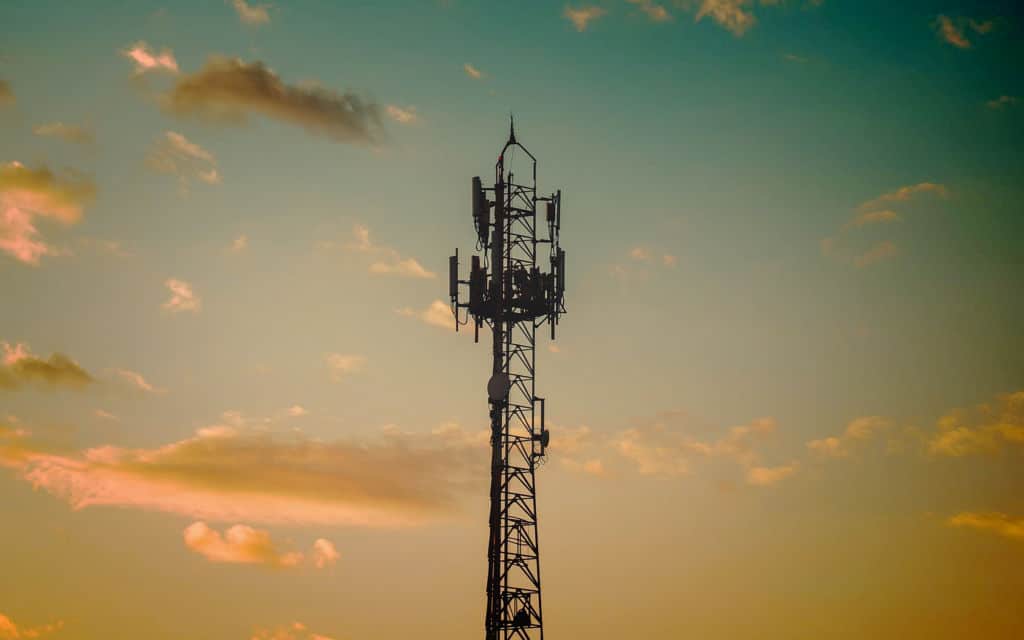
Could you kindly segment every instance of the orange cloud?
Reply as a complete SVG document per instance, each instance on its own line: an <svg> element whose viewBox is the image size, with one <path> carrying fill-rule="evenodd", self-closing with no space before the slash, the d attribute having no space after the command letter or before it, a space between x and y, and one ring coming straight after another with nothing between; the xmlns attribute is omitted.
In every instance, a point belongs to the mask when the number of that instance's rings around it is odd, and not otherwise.
<svg viewBox="0 0 1024 640"><path fill-rule="evenodd" d="M31 353L27 345L20 343L13 346L6 342L0 342L4 352L3 360L0 364L0 389L16 389L26 384L37 383L53 387L61 386L78 389L82 388L94 382L93 377L73 360L61 353L54 353L47 360L37 357Z"/></svg>
<svg viewBox="0 0 1024 640"><path fill-rule="evenodd" d="M376 142L380 135L381 119L379 106L350 91L342 93L309 84L298 86L286 84L260 61L249 63L236 59L215 56L208 59L204 67L194 74L182 77L166 97L165 106L170 112L182 116L198 116L226 122L245 123L250 115L256 114L303 127L309 134L321 134L339 142L370 144Z"/></svg>
<svg viewBox="0 0 1024 640"><path fill-rule="evenodd" d="M16 100L15 95L7 82L1 79L0 80L0 107L14 104Z"/></svg>
<svg viewBox="0 0 1024 640"><path fill-rule="evenodd" d="M173 278L165 280L165 284L172 294L170 299L165 302L162 307L172 312L178 312L189 311L194 313L198 313L201 307L201 300L193 291L191 284L187 282Z"/></svg>
<svg viewBox="0 0 1024 640"><path fill-rule="evenodd" d="M672 17L663 5L658 4L652 0L628 0L626 1L637 6L639 10L645 14L652 22L665 22L670 21Z"/></svg>
<svg viewBox="0 0 1024 640"><path fill-rule="evenodd" d="M978 405L973 412L960 409L954 410L938 420L938 432L931 436L928 443L928 452L936 456L959 457L982 453L997 453L1006 447L1015 445L1024 447L1024 389L997 397L994 402Z"/></svg>
<svg viewBox="0 0 1024 640"><path fill-rule="evenodd" d="M179 70L177 62L171 50L165 48L159 53L150 50L149 45L143 41L139 41L134 44L120 51L121 55L135 62L135 74L140 75L150 71L163 71L176 74Z"/></svg>
<svg viewBox="0 0 1024 640"><path fill-rule="evenodd" d="M607 14L606 9L598 6L582 6L577 8L567 5L563 12L563 16L571 22L578 32L582 32L586 30L591 22L595 21Z"/></svg>
<svg viewBox="0 0 1024 640"><path fill-rule="evenodd" d="M56 632L65 626L63 621L30 628L22 626L19 627L10 617L0 613L0 640L14 640L38 638Z"/></svg>
<svg viewBox="0 0 1024 640"><path fill-rule="evenodd" d="M419 115L415 106L400 107L396 105L387 105L385 110L389 117L401 124L413 124L419 121Z"/></svg>
<svg viewBox="0 0 1024 640"><path fill-rule="evenodd" d="M799 467L798 462L793 462L787 465L772 467L751 467L747 472L747 483L756 486L773 486L796 473Z"/></svg>
<svg viewBox="0 0 1024 640"><path fill-rule="evenodd" d="M738 37L743 35L756 24L757 20L753 13L743 8L750 4L750 0L703 0L696 14L695 21L700 21L705 17L709 17L715 22Z"/></svg>
<svg viewBox="0 0 1024 640"><path fill-rule="evenodd" d="M94 142L94 135L91 130L81 126L75 125L71 125L60 122L47 123L33 128L33 134L45 137L56 137L68 142L80 144L90 144Z"/></svg>
<svg viewBox="0 0 1024 640"><path fill-rule="evenodd" d="M257 629L250 640L333 640L335 639L310 631L306 625L300 622L294 622L290 624L277 627L273 629Z"/></svg>
<svg viewBox="0 0 1024 640"><path fill-rule="evenodd" d="M340 555L332 542L323 538L318 538L313 545L313 561L317 569L322 569L328 566L335 564L340 557Z"/></svg>
<svg viewBox="0 0 1024 640"><path fill-rule="evenodd" d="M953 18L943 15L938 15L932 26L941 40L959 49L970 49L972 45L967 32L972 31L977 34L984 35L992 31L995 27L995 23L991 20L987 21L976 20L963 17Z"/></svg>
<svg viewBox="0 0 1024 640"><path fill-rule="evenodd" d="M191 550L216 563L260 564L275 567L295 567L303 561L303 554L298 552L279 553L272 541L268 532L239 524L228 528L223 534L210 528L205 522L198 521L185 528L183 535L185 545Z"/></svg>
<svg viewBox="0 0 1024 640"><path fill-rule="evenodd" d="M245 24L255 26L270 23L270 17L268 11L269 5L250 5L244 0L232 0L232 4L240 19Z"/></svg>
<svg viewBox="0 0 1024 640"><path fill-rule="evenodd" d="M436 278L436 274L426 269L415 258L403 258L397 250L389 246L375 244L370 238L370 230L367 225L358 224L353 227L354 242L347 244L345 249L371 255L373 259L368 268L370 273L388 275L394 275L420 279Z"/></svg>
<svg viewBox="0 0 1024 640"><path fill-rule="evenodd" d="M444 329L451 330L455 325L455 321L449 304L441 300L434 300L427 308L419 310L406 307L395 311L400 315L418 319L426 324Z"/></svg>
<svg viewBox="0 0 1024 640"><path fill-rule="evenodd" d="M192 178L208 184L220 184L222 180L214 155L199 145L189 140L182 134L172 131L167 131L155 141L146 158L147 164L151 169L159 173L170 174L178 177L180 190L185 193Z"/></svg>
<svg viewBox="0 0 1024 640"><path fill-rule="evenodd" d="M1020 103L1020 98L1015 96L1003 95L998 98L986 102L986 106L990 109L997 110L1015 106Z"/></svg>
<svg viewBox="0 0 1024 640"><path fill-rule="evenodd" d="M834 257L860 268L864 268L894 257L900 253L899 247L890 240L884 240L858 253L852 249L844 247L842 240L849 231L869 225L893 222L900 219L899 213L889 208L897 203L906 203L921 194L932 194L944 199L949 197L949 190L945 185L928 182L923 182L916 184L904 186L858 205L855 217L842 226L837 237L826 238L821 241L821 255Z"/></svg>
<svg viewBox="0 0 1024 640"><path fill-rule="evenodd" d="M835 436L809 441L806 446L811 452L823 457L831 458L848 457L859 444L869 440L880 431L890 426L889 421L880 416L866 416L856 418L848 423L843 433L839 436Z"/></svg>
<svg viewBox="0 0 1024 640"><path fill-rule="evenodd" d="M1012 518L1006 514L995 512L984 513L968 512L962 512L950 518L948 524L955 527L965 527L993 533L1005 537L1016 540L1024 541L1024 518Z"/></svg>
<svg viewBox="0 0 1024 640"><path fill-rule="evenodd" d="M216 425L199 430L194 436L153 449L129 449L110 445L91 448L73 456L32 448L25 438L12 433L0 441L0 458L34 486L68 502L75 510L98 506L116 506L174 513L206 521L346 525L380 527L412 526L450 513L465 488L478 482L486 459L468 438L392 433L374 441L319 442L293 433L287 439L248 429Z"/></svg>
<svg viewBox="0 0 1024 640"><path fill-rule="evenodd" d="M693 460L704 458L725 458L733 460L742 467L749 470L758 464L760 456L754 447L755 441L774 432L778 426L774 418L767 417L759 418L748 424L732 427L720 438L713 440L697 439L688 433L685 413L672 411L661 413L651 422L625 430L613 439L612 444L619 454L636 465L637 471L644 475L680 476L689 474Z"/></svg>
<svg viewBox="0 0 1024 640"><path fill-rule="evenodd" d="M38 265L42 255L58 255L62 252L41 240L36 225L36 218L51 218L67 226L77 223L81 219L84 205L95 197L95 185L83 179L61 180L45 167L30 169L17 162L0 165L0 251L4 251L25 264Z"/></svg>
<svg viewBox="0 0 1024 640"><path fill-rule="evenodd" d="M125 383L133 388L149 393L165 393L166 389L159 388L150 383L139 373L131 370L114 368L109 370Z"/></svg>
<svg viewBox="0 0 1024 640"><path fill-rule="evenodd" d="M367 360L364 356L351 354L329 353L325 358L333 381L340 382L345 378L361 371L365 365Z"/></svg>
<svg viewBox="0 0 1024 640"><path fill-rule="evenodd" d="M862 211L869 211L880 208L892 203L909 201L919 194L926 194L930 193L944 199L949 197L949 190L945 185L927 182L918 183L918 184L903 186L891 192L886 193L872 200L862 203L858 208Z"/></svg>

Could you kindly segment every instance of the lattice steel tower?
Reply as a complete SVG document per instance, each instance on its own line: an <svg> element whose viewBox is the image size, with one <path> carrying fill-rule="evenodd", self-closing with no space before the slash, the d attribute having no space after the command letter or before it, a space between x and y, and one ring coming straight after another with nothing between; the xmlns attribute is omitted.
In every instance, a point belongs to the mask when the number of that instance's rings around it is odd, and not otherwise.
<svg viewBox="0 0 1024 640"><path fill-rule="evenodd" d="M476 340L485 322L492 331L493 369L487 387L491 427L491 476L485 628L485 640L543 639L543 624L536 500L535 468L545 455L550 436L544 424L544 400L535 394L535 330L549 323L553 340L560 315L564 313L565 253L559 246L561 191L538 198L536 186L536 158L515 139L514 124L510 122L510 136L496 162L494 187L484 187L479 177L472 179L472 212L479 255L472 256L469 280L459 280L458 252L450 258L450 295L457 326L473 322ZM519 182L511 165L519 151L528 174ZM548 253L550 271L542 272L536 263L544 250ZM545 208L539 224L546 225L546 238L538 238L538 203ZM469 302L460 301L460 285L468 286Z"/></svg>

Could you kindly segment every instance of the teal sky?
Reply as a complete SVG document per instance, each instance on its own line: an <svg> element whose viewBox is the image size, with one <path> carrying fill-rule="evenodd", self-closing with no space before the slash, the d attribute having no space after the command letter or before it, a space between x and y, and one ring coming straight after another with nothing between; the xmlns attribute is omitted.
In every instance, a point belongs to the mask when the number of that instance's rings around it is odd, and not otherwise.
<svg viewBox="0 0 1024 640"><path fill-rule="evenodd" d="M329 638L461 637L477 634L482 619L485 475L453 488L452 508L410 528L276 518L240 509L234 518L159 507L149 497L81 508L72 489L48 483L46 460L85 460L87 449L152 450L184 441L210 425L312 442L378 443L383 430L416 446L445 423L471 435L485 425L489 347L422 320L432 302L446 299L446 256L472 248L469 178L490 175L513 111L518 137L539 159L539 189L562 189L569 282L556 353L540 345L538 386L558 443L539 477L546 616L551 638L809 638L1014 637L1024 631L1016 606L1024 592L1024 395L1024 235L1024 41L1017 3L697 0L663 5L652 2L276 2L253 24L222 2L6 2L0 4L0 111L0 160L95 186L73 225L37 211L32 223L53 251L34 264L0 249L0 340L41 360L63 353L91 378L87 383L24 378L14 360L0 367L0 432L29 457L0 454L0 571L0 639L6 616L23 630L61 622L53 637L246 638L298 620ZM255 109L244 123L200 117L166 105L177 84L201 75L212 55L263 63L295 92L352 92L379 107L383 133L374 144L347 141ZM182 541L182 530L198 520L221 532L237 523L268 531L278 547L308 552L315 538L334 541L342 557L328 567L270 568L214 559ZM137 43L172 54L178 70L138 72L123 52ZM183 137L203 154L160 171L169 131ZM742 33L699 12L716 3L757 19ZM371 273L371 264L411 259L436 278ZM168 307L170 278L185 282L202 302L196 309ZM871 416L872 424L828 455L814 445ZM955 409L989 408L955 420L967 433L959 448L945 447ZM59 121L92 139L79 143L37 132ZM776 426L728 440L730 428L764 418ZM224 491L208 467L181 485ZM0 216L16 205L14 188L0 176ZM567 16L588 6L601 9L580 31ZM360 476L374 496L387 469ZM422 468L387 457L401 479ZM356 226L369 228L371 248L357 249ZM426 471L409 479L422 489L438 479ZM330 353L356 359L332 372ZM0 219L0 246L13 223ZM149 391L118 371L140 374Z"/></svg>

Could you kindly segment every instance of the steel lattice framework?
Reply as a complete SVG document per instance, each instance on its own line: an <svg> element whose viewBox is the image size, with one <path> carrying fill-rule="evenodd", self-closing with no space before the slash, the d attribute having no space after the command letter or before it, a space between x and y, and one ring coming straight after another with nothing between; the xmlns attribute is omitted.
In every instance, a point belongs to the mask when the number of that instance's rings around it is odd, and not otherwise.
<svg viewBox="0 0 1024 640"><path fill-rule="evenodd" d="M486 322L492 333L493 365L488 387L492 436L488 562L485 640L543 639L543 623L535 475L537 463L544 457L549 438L544 422L544 400L535 394L535 356L536 330L546 323L550 324L552 339L563 307L565 253L559 247L561 193L538 198L536 186L536 158L516 140L513 127L496 164L494 187L484 188L479 178L473 178L473 215L481 256L473 255L469 281L458 279L458 253L450 258L450 291L457 327L472 320L478 340L479 330ZM512 156L520 149L531 167L527 180L517 181L511 167ZM538 238L538 203L545 204L547 238ZM551 271L542 273L537 265L539 255L547 250ZM459 285L469 286L469 302L459 302ZM460 309L467 309L465 320L460 319Z"/></svg>

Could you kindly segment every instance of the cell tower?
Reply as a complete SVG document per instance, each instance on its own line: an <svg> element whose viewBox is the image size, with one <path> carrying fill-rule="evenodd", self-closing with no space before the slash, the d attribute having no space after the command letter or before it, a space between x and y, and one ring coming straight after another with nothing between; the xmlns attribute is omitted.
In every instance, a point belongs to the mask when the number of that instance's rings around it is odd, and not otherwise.
<svg viewBox="0 0 1024 640"><path fill-rule="evenodd" d="M478 239L468 280L459 280L458 250L450 259L449 280L452 309L458 326L473 322L476 341L485 322L490 327L493 341L493 368L487 387L491 427L491 477L485 627L485 640L544 639L536 500L535 468L545 455L550 436L544 421L545 400L535 394L535 331L548 322L552 339L564 307L565 253L559 246L561 191L539 198L536 190L537 159L515 139L514 123L510 121L510 136L497 159L494 187L484 187L479 177L472 178L472 216ZM529 174L519 183L510 166L518 150ZM543 203L542 225L546 223L547 238L538 238L538 203ZM551 271L541 272L537 259L546 247ZM469 302L460 301L460 285L468 286Z"/></svg>

